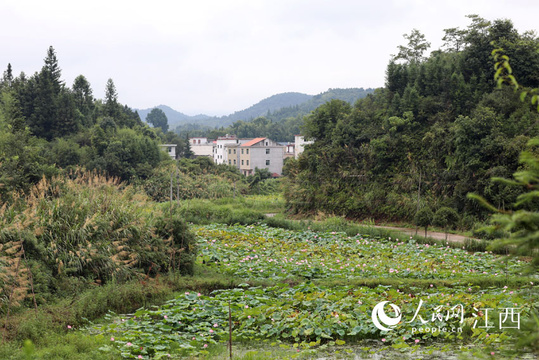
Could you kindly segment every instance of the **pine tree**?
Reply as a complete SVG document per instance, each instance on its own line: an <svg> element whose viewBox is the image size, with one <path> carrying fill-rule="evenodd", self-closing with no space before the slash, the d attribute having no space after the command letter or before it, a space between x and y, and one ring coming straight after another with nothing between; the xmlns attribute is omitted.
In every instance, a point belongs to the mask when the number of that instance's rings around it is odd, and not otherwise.
<svg viewBox="0 0 539 360"><path fill-rule="evenodd" d="M72 88L75 105L84 117L84 126L90 126L94 124L91 118L94 108L94 102L92 90L90 84L87 80L83 75L79 75L74 81Z"/></svg>
<svg viewBox="0 0 539 360"><path fill-rule="evenodd" d="M12 67L10 63L8 63L7 70L3 73L3 77L1 82L0 83L0 87L11 87L13 82L13 80Z"/></svg>
<svg viewBox="0 0 539 360"><path fill-rule="evenodd" d="M118 100L118 95L113 80L109 78L106 85L105 92L105 97L104 114L111 117L116 118L120 115Z"/></svg>
<svg viewBox="0 0 539 360"><path fill-rule="evenodd" d="M61 89L64 85L61 79L61 69L60 69L54 48L50 46L47 52L47 56L44 60L45 64L43 68L44 72L41 73L47 74L50 78L52 82L55 94L58 95Z"/></svg>

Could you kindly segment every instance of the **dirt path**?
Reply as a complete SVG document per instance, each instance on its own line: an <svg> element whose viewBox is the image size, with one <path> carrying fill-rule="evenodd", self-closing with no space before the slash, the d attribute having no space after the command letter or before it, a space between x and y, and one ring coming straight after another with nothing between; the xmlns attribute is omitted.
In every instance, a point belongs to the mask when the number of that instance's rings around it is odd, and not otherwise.
<svg viewBox="0 0 539 360"><path fill-rule="evenodd" d="M398 231L405 234L415 236L416 230L414 229L388 226L374 225L367 225L368 227L381 228ZM463 243L467 239L474 239L472 238L455 234L447 234L447 241L452 242ZM446 240L446 234L441 232L427 231L427 237L439 240ZM425 235L424 229L419 229L417 235L421 236ZM272 217L276 215L275 213L267 213L265 217ZM478 240L477 238L473 240Z"/></svg>
<svg viewBox="0 0 539 360"><path fill-rule="evenodd" d="M410 235L415 236L416 233L415 229L405 228L386 226L379 226L375 225L372 227L379 228L383 228L387 229L394 230ZM447 234L447 241L454 242L464 243L465 239L473 239L471 238L460 235L454 234ZM441 232L427 231L427 237L429 237L440 240L446 240L446 234ZM421 236L425 235L424 229L419 229L417 235Z"/></svg>

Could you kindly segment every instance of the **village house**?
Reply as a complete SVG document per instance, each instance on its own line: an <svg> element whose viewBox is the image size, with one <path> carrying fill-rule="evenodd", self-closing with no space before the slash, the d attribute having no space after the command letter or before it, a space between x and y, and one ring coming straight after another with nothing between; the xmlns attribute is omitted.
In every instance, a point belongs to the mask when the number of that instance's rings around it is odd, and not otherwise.
<svg viewBox="0 0 539 360"><path fill-rule="evenodd" d="M228 164L228 151L225 147L228 145L235 145L240 144L240 140L235 135L231 135L227 134L226 136L222 137L218 137L214 143L213 153L213 157L214 163L219 164Z"/></svg>
<svg viewBox="0 0 539 360"><path fill-rule="evenodd" d="M295 150L294 148L295 154L295 158L297 159L301 153L303 153L305 145L308 145L313 143L313 141L306 141L304 140L304 136L300 135L295 135Z"/></svg>
<svg viewBox="0 0 539 360"><path fill-rule="evenodd" d="M175 144L160 144L159 146L161 150L165 151L172 159L176 159L176 149L177 145Z"/></svg>
<svg viewBox="0 0 539 360"><path fill-rule="evenodd" d="M293 143L284 143L283 146L285 146L284 159L295 157L295 144Z"/></svg>
<svg viewBox="0 0 539 360"><path fill-rule="evenodd" d="M239 146L239 168L241 173L247 176L255 174L254 173L255 168L264 169L268 169L273 174L279 177L282 173L284 154L285 147L267 138L256 138Z"/></svg>
<svg viewBox="0 0 539 360"><path fill-rule="evenodd" d="M207 137L193 137L189 138L189 142L191 150L195 157L199 157L203 156L213 158L213 146L214 146L213 142L209 142Z"/></svg>

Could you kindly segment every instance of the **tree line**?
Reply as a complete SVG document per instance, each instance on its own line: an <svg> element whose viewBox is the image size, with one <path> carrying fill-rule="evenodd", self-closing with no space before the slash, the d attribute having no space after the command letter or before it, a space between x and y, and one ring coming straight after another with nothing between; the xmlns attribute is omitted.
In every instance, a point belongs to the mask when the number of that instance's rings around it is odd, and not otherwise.
<svg viewBox="0 0 539 360"><path fill-rule="evenodd" d="M105 99L95 99L90 82L82 75L77 76L71 86L66 85L61 76L61 69L54 49L51 45L47 51L41 70L28 77L24 72L14 77L12 65L8 64L0 81L0 200L8 200L13 194L26 191L44 176L49 177L64 169L78 167L105 172L122 180L143 179L149 177L156 165L168 157L159 150L158 143L177 143L180 156L189 154L188 141L165 129L148 127L131 108L118 102L118 94L113 80L109 79L105 85Z"/></svg>
<svg viewBox="0 0 539 360"><path fill-rule="evenodd" d="M289 162L286 170L289 175L286 196L289 209L294 212L324 211L359 218L406 220L411 221L419 210L428 207L434 211L442 207L454 209L460 214L459 225L464 228L487 216L487 210L466 196L469 192L478 194L500 209L511 210L522 189L489 181L493 177L509 178L519 168L518 157L530 139L539 135L539 115L509 87L496 88L491 51L501 47L511 59L515 75L523 87L537 87L539 83L539 40L533 32L518 33L510 20L489 21L471 14L469 27L445 29L444 46L426 57L425 52L431 46L417 29L404 36L408 43L399 47L398 54L391 58L387 67L385 87L351 105L336 99L318 108L306 118L304 130L306 137L314 140L299 160Z"/></svg>

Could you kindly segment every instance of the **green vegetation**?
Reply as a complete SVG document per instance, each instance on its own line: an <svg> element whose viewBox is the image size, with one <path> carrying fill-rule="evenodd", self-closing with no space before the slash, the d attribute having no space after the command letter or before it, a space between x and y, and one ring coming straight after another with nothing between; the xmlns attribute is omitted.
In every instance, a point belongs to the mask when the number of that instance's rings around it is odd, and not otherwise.
<svg viewBox="0 0 539 360"><path fill-rule="evenodd" d="M426 206L418 211L414 217L414 222L416 226L425 228L425 238L427 235L427 231L428 227L432 224L434 219L434 215L430 207Z"/></svg>
<svg viewBox="0 0 539 360"><path fill-rule="evenodd" d="M0 312L7 315L2 322L5 332L10 325L11 310L23 307L38 307L61 298L71 297L86 289L107 283L120 284L132 279L142 279L162 273L173 272L192 274L197 248L192 234L179 216L160 211L146 196L107 177L89 172L75 172L66 177L54 177L50 180L43 179L31 189L28 197L16 199L11 205L5 204L0 208Z"/></svg>
<svg viewBox="0 0 539 360"><path fill-rule="evenodd" d="M234 167L213 164L208 158L187 159L191 153L186 140L169 131L165 112L155 108L146 118L155 128L143 124L137 113L119 103L113 79L107 81L104 100L94 100L89 82L81 74L70 89L64 85L54 49L49 47L42 70L30 77L13 77L10 64L0 83L0 301L2 337L0 359L85 359L226 357L225 343L230 340L239 359L274 357L311 358L327 352L353 356L377 351L411 357L419 351L454 351L460 355L510 357L519 352L538 353L537 277L538 253L539 114L536 110L539 79L539 41L533 33L519 34L508 20L485 21L474 14L467 29L446 29L444 49L423 56L430 45L415 28L388 65L386 86L352 105L341 90L332 90L310 100L324 102L304 119L299 104L216 130L244 137L267 136L286 141L303 126L307 136L315 141L299 159L287 162L287 179L272 179L268 171L260 170L245 179ZM420 227L438 226L446 231L456 228L488 233L495 242L468 240L463 243L406 236L370 225L353 223L349 218L412 221ZM389 330L376 325L374 309L385 300L401 320L389 325L392 315L378 316ZM160 143L178 143L181 160L172 160L157 148ZM312 215L315 220L290 220L284 212L296 215ZM488 65L491 46L495 46L496 64L493 71ZM517 58L515 71L509 65L509 58ZM277 97L263 102L274 107ZM460 329L456 331L436 331L432 328ZM478 344L482 349L464 348Z"/></svg>
<svg viewBox="0 0 539 360"><path fill-rule="evenodd" d="M440 347L444 343L458 346L480 341L489 350L502 356L512 349L517 340L515 332L501 329L497 319L493 329L477 327L477 321L486 322L484 312L478 316L474 307L492 308L490 315L496 318L508 307L517 309L524 323L530 315L536 291L530 284L530 278L515 276L526 264L515 259L504 265L497 256L486 253L469 253L461 249L442 246L419 245L414 240L394 241L333 232L292 231L260 226L240 226L208 225L197 230L200 247L199 264L232 279L243 279L244 283L235 288L216 290L210 293L187 291L159 307L140 309L132 315L111 316L106 322L90 326L89 330L99 339L109 340L100 350L124 358L144 358L177 357L191 355L213 355L220 353L218 344L229 342L229 329L231 325L234 347L257 341L296 351L295 357L303 358L317 354L325 349L335 350L346 345L360 344L366 339L376 339L378 344L409 353L429 345ZM388 299L399 307L406 319L390 331L379 331L371 321L371 312L376 304ZM425 327L424 318L431 326L462 329L458 332L430 332L416 330ZM462 312L446 317L446 312L456 305L462 306ZM421 299L421 319L413 316Z"/></svg>
<svg viewBox="0 0 539 360"><path fill-rule="evenodd" d="M471 192L480 195L500 210L514 210L513 204L523 190L504 183L491 183L490 177L509 177L519 169L518 156L530 139L539 135L539 112L519 100L520 95L507 86L495 90L494 71L490 57L493 47L503 46L507 55L524 66L514 65L514 75L526 87L539 87L539 41L533 33L518 34L509 20L488 21L471 15L471 24L464 30L446 29L446 50L433 51L427 59L423 56L427 43L416 30L407 36L408 44L400 48L399 55L389 62L386 73L386 86L352 106L342 101L334 100L316 109L305 121L305 136L314 140L314 144L307 146L303 157L287 164L287 187L284 195L292 213L312 214L318 211L360 219L371 218L378 220L412 221L417 210L427 205L435 212L442 207L452 208L461 214L457 228L470 230L474 223L487 219L489 211L465 196Z"/></svg>
<svg viewBox="0 0 539 360"><path fill-rule="evenodd" d="M61 79L61 70L54 49L49 47L42 70L29 77L22 73L17 77L13 76L10 63L0 83L0 202L11 201L18 192L26 192L44 176L48 177L61 174L63 170L77 167L104 172L125 181L148 178L157 165L169 159L157 146L162 142L178 144L178 156L189 156L190 150L186 140L171 132L164 133L161 129L151 129L141 121L137 113L119 103L116 88L112 79L108 79L105 89L105 99L94 100L92 88L84 76L78 76L70 89Z"/></svg>
<svg viewBox="0 0 539 360"><path fill-rule="evenodd" d="M433 219L433 224L442 228L446 231L446 240L447 238L447 231L452 228L458 223L459 215L454 209L446 207L441 207L435 212Z"/></svg>
<svg viewBox="0 0 539 360"><path fill-rule="evenodd" d="M168 120L165 114L162 110L158 108L153 108L150 112L146 117L146 121L151 124L155 127L157 128L161 128L161 129L163 133L167 133L168 129Z"/></svg>
<svg viewBox="0 0 539 360"><path fill-rule="evenodd" d="M244 176L242 176L237 168L226 165L215 165L208 157L200 157L195 159L181 159L176 162L165 162L151 171L150 176L146 179L140 179L132 182L137 186L141 186L148 195L155 201L163 201L170 200L172 190L172 200L181 200L198 198L201 199L213 199L243 195L248 193L249 189Z"/></svg>

